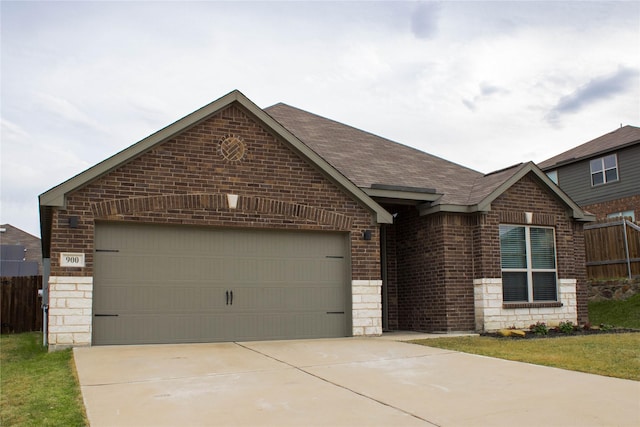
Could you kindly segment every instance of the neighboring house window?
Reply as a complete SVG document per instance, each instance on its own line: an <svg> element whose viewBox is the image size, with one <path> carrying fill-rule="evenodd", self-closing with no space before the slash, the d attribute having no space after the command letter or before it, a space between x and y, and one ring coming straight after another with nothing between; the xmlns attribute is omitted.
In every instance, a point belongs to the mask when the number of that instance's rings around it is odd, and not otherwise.
<svg viewBox="0 0 640 427"><path fill-rule="evenodd" d="M590 162L592 186L595 186L611 182L618 181L618 174L617 159L615 153L601 158L595 159Z"/></svg>
<svg viewBox="0 0 640 427"><path fill-rule="evenodd" d="M546 173L547 176L557 185L558 185L558 175L557 170L553 170Z"/></svg>
<svg viewBox="0 0 640 427"><path fill-rule="evenodd" d="M607 217L608 218L627 217L631 217L631 221L635 221L635 215L633 210L629 210L627 211L612 213L608 214Z"/></svg>
<svg viewBox="0 0 640 427"><path fill-rule="evenodd" d="M557 282L555 237L553 228L513 225L500 225L499 229L501 248L501 260L503 291L503 302L557 301Z"/></svg>

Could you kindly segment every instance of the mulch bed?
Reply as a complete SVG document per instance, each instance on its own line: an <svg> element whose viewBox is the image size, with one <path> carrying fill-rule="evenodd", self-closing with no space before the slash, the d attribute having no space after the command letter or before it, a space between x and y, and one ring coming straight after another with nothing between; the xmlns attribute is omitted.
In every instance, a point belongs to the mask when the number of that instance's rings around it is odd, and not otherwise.
<svg viewBox="0 0 640 427"><path fill-rule="evenodd" d="M502 339L536 339L553 338L573 336L598 335L603 334L635 333L640 333L640 330L636 329L622 328L615 328L610 330L592 329L579 329L570 334L564 333L556 329L550 329L547 335L539 334L529 331L525 331L525 337L517 336L508 336L506 337L499 335L495 332L487 332L479 334L482 336L492 337Z"/></svg>

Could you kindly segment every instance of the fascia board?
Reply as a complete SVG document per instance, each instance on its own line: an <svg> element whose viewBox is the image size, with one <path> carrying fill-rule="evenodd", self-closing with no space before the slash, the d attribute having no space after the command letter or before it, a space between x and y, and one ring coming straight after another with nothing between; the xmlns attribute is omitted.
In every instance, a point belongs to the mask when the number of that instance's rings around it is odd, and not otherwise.
<svg viewBox="0 0 640 427"><path fill-rule="evenodd" d="M434 201L438 199L442 196L441 194L417 192L393 190L369 188L361 188L364 193L371 197L375 197L392 199L409 200L430 202Z"/></svg>
<svg viewBox="0 0 640 427"><path fill-rule="evenodd" d="M432 206L426 204L423 206L418 206L419 215L424 216L432 214L441 212L462 213L472 213L476 212L481 211L478 207L478 205L465 205L443 204Z"/></svg>
<svg viewBox="0 0 640 427"><path fill-rule="evenodd" d="M186 130L231 104L237 102L281 137L301 155L305 157L346 190L376 213L378 223L392 223L393 219L391 215L372 199L318 155L299 140L292 134L239 91L235 90L162 129L55 187L40 195L39 200L41 206L65 206L65 197L69 193L104 175L145 152L155 146Z"/></svg>
<svg viewBox="0 0 640 427"><path fill-rule="evenodd" d="M594 216L585 213L575 202L540 169L531 162L523 165L520 170L513 175L499 186L490 194L481 201L477 206L477 210L485 212L490 210L492 202L514 184L530 172L533 172L539 180L543 182L571 211L574 219L582 221L591 221L596 219L589 219Z"/></svg>
<svg viewBox="0 0 640 427"><path fill-rule="evenodd" d="M195 125L212 114L225 107L238 98L239 91L234 91L184 117L99 163L40 195L40 206L56 206L60 207L65 205L65 195L106 174L150 149L156 145L166 141L175 135Z"/></svg>

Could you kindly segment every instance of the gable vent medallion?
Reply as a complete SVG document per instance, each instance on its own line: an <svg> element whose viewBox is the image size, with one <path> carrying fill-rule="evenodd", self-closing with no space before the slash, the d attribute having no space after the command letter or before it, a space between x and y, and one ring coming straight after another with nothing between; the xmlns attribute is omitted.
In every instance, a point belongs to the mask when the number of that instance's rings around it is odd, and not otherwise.
<svg viewBox="0 0 640 427"><path fill-rule="evenodd" d="M237 162L243 160L245 156L247 151L245 142L239 136L230 135L222 138L220 142L220 153L223 158L228 161Z"/></svg>

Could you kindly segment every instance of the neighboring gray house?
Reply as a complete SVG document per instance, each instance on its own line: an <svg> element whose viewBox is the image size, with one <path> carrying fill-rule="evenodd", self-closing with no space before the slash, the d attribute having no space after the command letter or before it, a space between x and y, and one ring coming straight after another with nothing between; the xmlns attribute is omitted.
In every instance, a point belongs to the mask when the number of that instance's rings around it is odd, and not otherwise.
<svg viewBox="0 0 640 427"><path fill-rule="evenodd" d="M576 147L542 162L537 165L579 205L585 210L595 214L598 220L619 216L631 217L634 222L640 218L640 128L627 125Z"/></svg>
<svg viewBox="0 0 640 427"><path fill-rule="evenodd" d="M42 256L40 239L9 224L0 225L0 276L7 277L27 276L42 275Z"/></svg>

